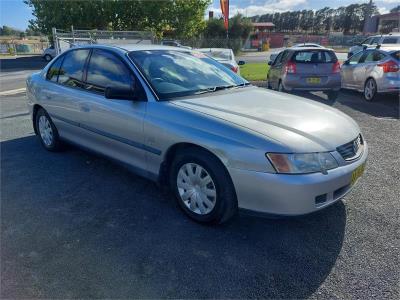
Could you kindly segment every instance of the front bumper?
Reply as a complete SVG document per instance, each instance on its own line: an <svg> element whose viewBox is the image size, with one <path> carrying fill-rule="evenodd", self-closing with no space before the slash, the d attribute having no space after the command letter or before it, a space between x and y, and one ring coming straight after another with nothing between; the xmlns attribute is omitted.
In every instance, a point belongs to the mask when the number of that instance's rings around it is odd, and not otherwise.
<svg viewBox="0 0 400 300"><path fill-rule="evenodd" d="M334 203L346 195L353 187L351 184L352 172L358 167L365 163L368 155L368 148L365 142L364 152L361 157L356 161L339 167L329 171L327 175L320 173L297 175L267 173L231 168L229 169L237 194L239 208L255 212L282 215L300 215L314 212L330 205Z"/></svg>

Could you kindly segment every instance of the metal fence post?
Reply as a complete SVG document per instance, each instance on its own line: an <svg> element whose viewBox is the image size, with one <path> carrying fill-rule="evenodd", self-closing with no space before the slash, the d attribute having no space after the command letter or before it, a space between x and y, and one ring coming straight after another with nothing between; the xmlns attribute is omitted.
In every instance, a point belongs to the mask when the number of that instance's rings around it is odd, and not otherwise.
<svg viewBox="0 0 400 300"><path fill-rule="evenodd" d="M52 28L53 41L56 53L58 55L60 52L57 36L57 31L55 27Z"/></svg>

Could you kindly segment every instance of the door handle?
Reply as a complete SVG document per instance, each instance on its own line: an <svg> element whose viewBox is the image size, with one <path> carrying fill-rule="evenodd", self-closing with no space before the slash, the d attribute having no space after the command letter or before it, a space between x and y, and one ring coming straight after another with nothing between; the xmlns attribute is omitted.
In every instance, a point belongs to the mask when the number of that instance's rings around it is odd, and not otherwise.
<svg viewBox="0 0 400 300"><path fill-rule="evenodd" d="M84 105L80 105L80 110L83 112L89 112L90 110L89 106Z"/></svg>

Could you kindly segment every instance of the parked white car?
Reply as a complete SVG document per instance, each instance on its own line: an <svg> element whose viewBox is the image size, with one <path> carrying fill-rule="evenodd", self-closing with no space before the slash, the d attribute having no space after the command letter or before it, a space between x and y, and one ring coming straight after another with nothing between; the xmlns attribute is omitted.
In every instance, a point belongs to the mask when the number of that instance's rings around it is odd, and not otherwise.
<svg viewBox="0 0 400 300"><path fill-rule="evenodd" d="M391 33L387 35L377 35L369 37L360 43L350 47L348 54L348 58L361 51L371 47L376 47L377 45L381 45L384 47L387 45L400 44L400 33Z"/></svg>
<svg viewBox="0 0 400 300"><path fill-rule="evenodd" d="M45 60L49 62L50 61L56 56L57 56L56 50L55 50L54 46L53 46L46 48L43 52L42 56Z"/></svg>
<svg viewBox="0 0 400 300"><path fill-rule="evenodd" d="M216 60L233 71L234 72L240 75L240 70L239 65L242 65L246 63L243 61L239 61L239 63L236 62L234 54L232 50L233 49L217 48L201 48L197 50L207 55Z"/></svg>

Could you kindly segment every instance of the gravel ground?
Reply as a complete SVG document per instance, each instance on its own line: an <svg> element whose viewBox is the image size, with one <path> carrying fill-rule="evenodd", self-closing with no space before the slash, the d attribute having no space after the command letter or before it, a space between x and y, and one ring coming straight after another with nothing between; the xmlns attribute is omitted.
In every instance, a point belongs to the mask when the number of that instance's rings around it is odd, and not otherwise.
<svg viewBox="0 0 400 300"><path fill-rule="evenodd" d="M399 107L398 98L383 96L378 103L365 103L357 93L344 92L336 102L329 102L320 94L306 95L314 101L320 101L338 108L353 117L360 125L369 144L370 155L366 172L353 191L342 201L316 214L298 218L272 220L240 215L226 225L213 227L200 225L187 219L174 202L151 182L132 174L122 167L104 158L70 147L61 153L50 153L43 150L33 132L22 95L1 97L1 298L266 298L399 299L399 254L400 136Z"/></svg>

